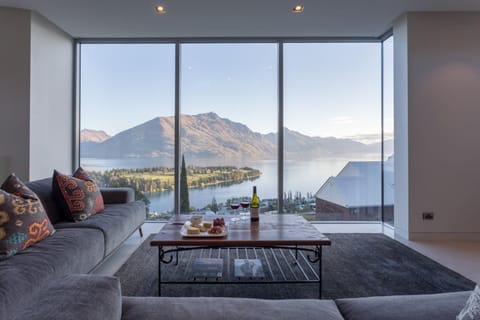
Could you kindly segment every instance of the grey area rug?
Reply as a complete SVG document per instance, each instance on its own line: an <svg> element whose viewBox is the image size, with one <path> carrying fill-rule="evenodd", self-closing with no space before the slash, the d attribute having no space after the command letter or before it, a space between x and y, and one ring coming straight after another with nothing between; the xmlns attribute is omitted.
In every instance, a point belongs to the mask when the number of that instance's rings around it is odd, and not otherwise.
<svg viewBox="0 0 480 320"><path fill-rule="evenodd" d="M341 298L382 295L421 294L472 290L475 284L468 279L394 240L380 234L327 234L333 243L330 247L323 247L323 298ZM274 284L204 284L198 282L191 284L162 284L162 296L222 296L278 299L285 298L318 298L318 284L314 283L294 284L290 283ZM120 278L123 296L158 296L157 284L158 278L158 248L150 246L149 237L114 275ZM319 265L307 263L305 259L306 254L299 254L305 263L295 263L294 250L283 250L283 253L251 251L240 249L237 253L239 258L255 258L255 253L259 257L265 270L265 280L270 280L269 269L276 279L314 278ZM233 258L225 251L197 251L182 252L177 267L172 264L162 266L162 278L171 281L193 279L192 266L195 257L200 256L205 257L222 258L224 262L222 279L235 280L233 268ZM206 280L215 283L215 278Z"/></svg>

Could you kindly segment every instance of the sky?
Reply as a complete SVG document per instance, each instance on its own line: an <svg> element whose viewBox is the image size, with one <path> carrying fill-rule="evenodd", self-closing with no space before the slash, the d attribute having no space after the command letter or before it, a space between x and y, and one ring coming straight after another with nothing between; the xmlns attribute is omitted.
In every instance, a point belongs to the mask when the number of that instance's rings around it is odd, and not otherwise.
<svg viewBox="0 0 480 320"><path fill-rule="evenodd" d="M363 142L377 142L380 135L381 118L381 45L377 43L293 43L284 45L284 122L286 127L310 136L329 136L353 138ZM175 49L173 44L81 44L81 128L103 130L112 135L158 116L174 116L174 93ZM180 54L180 97L181 113L188 114L214 112L233 121L244 123L254 131L264 133L277 132L278 66L277 44L265 43L203 44L182 44ZM386 115L390 115L388 105L393 96L385 90ZM393 114L392 121L384 124L386 131L393 131ZM386 84L390 77L390 67L386 58ZM386 44L385 52L391 54Z"/></svg>

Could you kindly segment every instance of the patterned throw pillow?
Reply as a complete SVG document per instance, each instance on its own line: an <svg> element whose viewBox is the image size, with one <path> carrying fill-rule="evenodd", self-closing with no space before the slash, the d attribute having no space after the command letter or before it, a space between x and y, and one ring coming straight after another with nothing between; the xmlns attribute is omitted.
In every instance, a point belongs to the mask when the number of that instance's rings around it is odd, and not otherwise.
<svg viewBox="0 0 480 320"><path fill-rule="evenodd" d="M92 215L96 214L104 209L104 204L102 195L97 185L82 168L76 170L73 176L64 175L55 170L54 171L52 184L53 194L56 200L59 204L61 210L68 219L74 221L83 221Z"/></svg>
<svg viewBox="0 0 480 320"><path fill-rule="evenodd" d="M82 167L80 167L73 173L73 177L86 181L94 181Z"/></svg>
<svg viewBox="0 0 480 320"><path fill-rule="evenodd" d="M35 243L39 242L55 232L54 228L51 223L40 200L35 193L28 188L22 181L12 174L7 179L2 186L0 192L0 259L4 259L13 255L19 251L25 249Z"/></svg>
<svg viewBox="0 0 480 320"><path fill-rule="evenodd" d="M94 215L104 210L104 204L103 197L101 193L99 188L95 182L82 167L80 167L74 172L73 177L89 182L93 183L94 187L91 188L94 189L98 190L99 194L100 195L95 197L95 206L93 212L92 210L92 215ZM89 185L91 184L86 184Z"/></svg>
<svg viewBox="0 0 480 320"><path fill-rule="evenodd" d="M456 318L456 320L476 320L480 319L480 288L477 284L474 290L467 301L465 306Z"/></svg>

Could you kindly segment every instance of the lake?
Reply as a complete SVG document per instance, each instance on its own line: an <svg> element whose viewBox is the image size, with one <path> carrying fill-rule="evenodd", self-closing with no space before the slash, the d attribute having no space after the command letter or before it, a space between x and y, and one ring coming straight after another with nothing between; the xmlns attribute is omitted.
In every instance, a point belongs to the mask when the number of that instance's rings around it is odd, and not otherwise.
<svg viewBox="0 0 480 320"><path fill-rule="evenodd" d="M211 203L214 196L218 204L232 198L247 197L251 196L253 186L257 186L257 192L260 198L266 199L277 198L277 161L271 160L250 161L244 165L260 170L262 174L258 179L228 186L215 186L198 189L191 189L189 193L190 205L197 208L201 208ZM296 192L301 192L304 197L308 192L315 194L325 181L331 176L335 176L351 159L329 158L312 160L286 160L284 164L284 192L291 191L294 196ZM99 159L81 158L81 164L84 169L94 171L103 171L115 168L140 168L160 166L173 166L157 158L137 159ZM162 193L147 194L151 202L150 211L164 212L173 210L174 192L164 192ZM379 159L356 159L356 161L379 160Z"/></svg>

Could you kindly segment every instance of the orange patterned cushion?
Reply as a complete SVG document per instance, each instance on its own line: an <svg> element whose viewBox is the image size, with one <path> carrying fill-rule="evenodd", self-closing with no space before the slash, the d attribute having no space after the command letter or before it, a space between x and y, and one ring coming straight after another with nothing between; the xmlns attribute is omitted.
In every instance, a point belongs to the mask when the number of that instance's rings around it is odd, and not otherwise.
<svg viewBox="0 0 480 320"><path fill-rule="evenodd" d="M22 181L12 174L7 179L2 186L0 190L0 259L12 256L19 251L25 249L33 244L42 240L55 232L41 202L35 193L28 188Z"/></svg>
<svg viewBox="0 0 480 320"><path fill-rule="evenodd" d="M104 209L104 202L100 190L96 184L81 167L71 176L65 175L55 170L53 176L52 187L54 196L58 202L62 211L68 220L79 221L83 221L92 215L96 214Z"/></svg>

